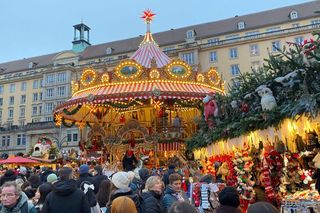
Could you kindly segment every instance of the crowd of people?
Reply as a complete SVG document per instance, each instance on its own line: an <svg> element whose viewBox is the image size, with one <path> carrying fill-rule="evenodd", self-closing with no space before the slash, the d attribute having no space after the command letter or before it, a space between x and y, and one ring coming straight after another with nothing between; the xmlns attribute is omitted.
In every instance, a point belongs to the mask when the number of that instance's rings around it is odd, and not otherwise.
<svg viewBox="0 0 320 213"><path fill-rule="evenodd" d="M77 168L68 167L66 166L56 170L49 168L29 168L21 167L14 169L2 169L0 179L1 189L0 193L1 197L0 213L101 213L190 213L205 212L195 206L182 188L183 176L176 171L173 165L170 165L168 170L162 174L151 171L147 168L131 171L119 171L107 176L101 165L90 165L84 164ZM243 213L239 207L240 201L238 193L236 189L231 187L225 187L219 192L218 196L219 206L206 212L219 213ZM275 207L268 203L264 202L259 202L249 206L247 213L271 213L280 212ZM207 175L201 180L214 182L215 178Z"/></svg>

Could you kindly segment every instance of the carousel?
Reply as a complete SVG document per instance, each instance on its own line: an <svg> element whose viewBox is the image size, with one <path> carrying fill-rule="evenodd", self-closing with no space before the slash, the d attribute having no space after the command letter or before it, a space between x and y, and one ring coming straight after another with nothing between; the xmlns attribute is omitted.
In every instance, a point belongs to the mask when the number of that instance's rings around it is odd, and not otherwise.
<svg viewBox="0 0 320 213"><path fill-rule="evenodd" d="M120 160L124 154L129 150L133 151L136 156L149 156L150 162L154 167L164 165L169 157L176 156L184 152L184 141L192 135L197 129L197 120L200 120L203 114L203 99L210 101L216 93L224 93L224 84L218 72L212 68L205 72L196 71L188 64L177 58L170 58L159 48L150 31L150 25L154 15L150 10L144 12L143 18L147 26L147 31L137 51L128 59L121 61L116 67L101 70L90 67L84 68L81 77L76 81L72 81L72 97L54 110L54 117L57 126L65 125L69 127L77 125L82 136L79 145L84 157L92 153L97 153L110 163ZM210 105L212 113L218 108L214 103Z"/></svg>

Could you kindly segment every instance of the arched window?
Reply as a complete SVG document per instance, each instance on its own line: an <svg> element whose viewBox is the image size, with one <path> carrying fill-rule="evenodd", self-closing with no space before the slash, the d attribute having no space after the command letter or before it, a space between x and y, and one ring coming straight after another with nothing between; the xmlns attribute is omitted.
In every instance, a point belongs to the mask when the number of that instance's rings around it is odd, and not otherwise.
<svg viewBox="0 0 320 213"><path fill-rule="evenodd" d="M297 19L298 17L298 12L294 10L292 11L291 11L289 16L291 20L292 19Z"/></svg>
<svg viewBox="0 0 320 213"><path fill-rule="evenodd" d="M188 30L186 33L186 35L187 39L191 39L195 37L195 30Z"/></svg>

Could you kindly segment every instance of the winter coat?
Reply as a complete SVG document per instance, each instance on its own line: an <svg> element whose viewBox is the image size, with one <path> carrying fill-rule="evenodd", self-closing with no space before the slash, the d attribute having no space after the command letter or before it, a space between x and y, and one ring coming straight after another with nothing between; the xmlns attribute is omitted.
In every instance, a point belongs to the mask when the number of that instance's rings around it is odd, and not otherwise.
<svg viewBox="0 0 320 213"><path fill-rule="evenodd" d="M90 183L95 185L95 179L87 173L85 174L80 174L79 179L75 182L77 182L77 187L80 188L80 186L83 181L87 181L90 182Z"/></svg>
<svg viewBox="0 0 320 213"><path fill-rule="evenodd" d="M97 174L99 175L94 176L94 193L96 194L99 190L100 183L104 180L109 180L109 178L105 175L101 174Z"/></svg>
<svg viewBox="0 0 320 213"><path fill-rule="evenodd" d="M169 169L168 172L166 172L163 176L163 181L165 185L168 185L169 183L169 177L171 174L176 173L174 169Z"/></svg>
<svg viewBox="0 0 320 213"><path fill-rule="evenodd" d="M161 202L163 207L164 207L166 213L169 209L174 202L178 201L178 198L173 194L177 193L172 189L170 185L166 188L166 189L164 193L164 197L163 197ZM184 201L189 202L188 198L187 197L183 191L180 192L182 193L181 195L184 200Z"/></svg>
<svg viewBox="0 0 320 213"><path fill-rule="evenodd" d="M136 207L139 213L143 211L141 210L145 208L141 206L143 205L142 204L141 199L138 194L133 193L131 189L130 188L128 189L118 189L112 192L110 196L110 199L107 205L109 210L110 208L111 210L111 205L114 199L115 199L122 196L126 196L130 198L134 201Z"/></svg>
<svg viewBox="0 0 320 213"><path fill-rule="evenodd" d="M145 213L164 213L165 211L161 204L161 195L158 194L153 191L150 191L142 193L141 197L142 197L144 203Z"/></svg>
<svg viewBox="0 0 320 213"><path fill-rule="evenodd" d="M213 210L213 212L211 213L242 213L242 210L239 208L232 207L230 206L226 206L220 205L217 209Z"/></svg>
<svg viewBox="0 0 320 213"><path fill-rule="evenodd" d="M317 189L320 195L320 169L317 168L315 172L313 174L312 179L316 179L316 183L315 185L316 191Z"/></svg>
<svg viewBox="0 0 320 213"><path fill-rule="evenodd" d="M0 213L37 213L37 212L33 205L28 203L28 197L22 192L18 200L16 205L15 206L10 208L6 208L5 206L0 206Z"/></svg>
<svg viewBox="0 0 320 213"><path fill-rule="evenodd" d="M0 186L1 186L6 182L11 181L15 181L16 179L16 175L15 175L13 170L7 170L3 176L1 177L0 182Z"/></svg>
<svg viewBox="0 0 320 213"><path fill-rule="evenodd" d="M90 213L90 206L87 198L81 190L77 188L76 181L74 180L66 180L64 181L59 181L53 184L53 191L49 193L46 199L42 209L42 213Z"/></svg>
<svg viewBox="0 0 320 213"><path fill-rule="evenodd" d="M132 171L135 169L135 165L139 162L138 161L134 155L133 155L130 157L129 158L126 154L123 158L122 163L124 172L125 171Z"/></svg>

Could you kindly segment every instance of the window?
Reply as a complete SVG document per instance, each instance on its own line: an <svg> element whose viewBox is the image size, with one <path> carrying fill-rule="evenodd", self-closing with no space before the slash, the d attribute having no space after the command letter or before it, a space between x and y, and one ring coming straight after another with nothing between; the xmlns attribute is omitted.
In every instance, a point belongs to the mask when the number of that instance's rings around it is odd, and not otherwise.
<svg viewBox="0 0 320 213"><path fill-rule="evenodd" d="M45 117L45 120L46 122L53 121L53 117L51 116L47 117Z"/></svg>
<svg viewBox="0 0 320 213"><path fill-rule="evenodd" d="M236 76L239 75L240 71L239 69L239 65L237 64L233 64L232 66L231 64L230 71L232 76Z"/></svg>
<svg viewBox="0 0 320 213"><path fill-rule="evenodd" d="M21 108L20 109L20 117L25 117L25 108L23 107Z"/></svg>
<svg viewBox="0 0 320 213"><path fill-rule="evenodd" d="M183 60L187 63L191 65L194 64L194 52L190 52L192 53L183 53L182 56L182 60Z"/></svg>
<svg viewBox="0 0 320 213"><path fill-rule="evenodd" d="M259 36L259 31L253 31L245 33L246 39L252 39L260 37Z"/></svg>
<svg viewBox="0 0 320 213"><path fill-rule="evenodd" d="M320 19L315 19L317 20L311 20L312 29L313 28L319 27L320 21Z"/></svg>
<svg viewBox="0 0 320 213"><path fill-rule="evenodd" d="M38 89L39 84L38 86L38 80L34 80L33 83L33 89Z"/></svg>
<svg viewBox="0 0 320 213"><path fill-rule="evenodd" d="M106 47L106 54L109 55L112 53L112 48L108 47L107 49Z"/></svg>
<svg viewBox="0 0 320 213"><path fill-rule="evenodd" d="M195 35L195 31L193 30L188 30L186 33L186 35L187 39L191 39L194 38Z"/></svg>
<svg viewBox="0 0 320 213"><path fill-rule="evenodd" d="M302 36L298 36L300 37L295 37L294 40L295 43L298 44L302 44L304 40L304 37Z"/></svg>
<svg viewBox="0 0 320 213"><path fill-rule="evenodd" d="M15 84L10 84L10 93L14 93L15 91Z"/></svg>
<svg viewBox="0 0 320 213"><path fill-rule="evenodd" d="M71 142L72 140L72 135L71 131L67 131L67 142Z"/></svg>
<svg viewBox="0 0 320 213"><path fill-rule="evenodd" d="M3 98L0 98L0 106L3 106Z"/></svg>
<svg viewBox="0 0 320 213"><path fill-rule="evenodd" d="M26 145L26 135L22 134L18 134L17 137L17 146L24 145Z"/></svg>
<svg viewBox="0 0 320 213"><path fill-rule="evenodd" d="M54 97L54 88L48 88L50 89L46 89L46 98L50 98Z"/></svg>
<svg viewBox="0 0 320 213"><path fill-rule="evenodd" d="M78 133L73 133L73 142L77 142L78 140Z"/></svg>
<svg viewBox="0 0 320 213"><path fill-rule="evenodd" d="M282 28L278 27L274 27L266 29L266 32L269 34L275 34Z"/></svg>
<svg viewBox="0 0 320 213"><path fill-rule="evenodd" d="M230 58L233 59L237 58L238 56L237 48L231 48L230 51Z"/></svg>
<svg viewBox="0 0 320 213"><path fill-rule="evenodd" d="M43 79L40 79L40 87L42 88L44 86Z"/></svg>
<svg viewBox="0 0 320 213"><path fill-rule="evenodd" d="M210 62L216 62L218 58L217 53L216 51L212 51L214 52L210 52Z"/></svg>
<svg viewBox="0 0 320 213"><path fill-rule="evenodd" d="M43 97L41 96L43 96L41 91L39 94L39 100L42 101Z"/></svg>
<svg viewBox="0 0 320 213"><path fill-rule="evenodd" d="M46 85L50 85L54 83L54 74L48 74L46 77Z"/></svg>
<svg viewBox="0 0 320 213"><path fill-rule="evenodd" d="M251 66L252 70L257 71L259 69L260 65L260 61L253 61L251 64Z"/></svg>
<svg viewBox="0 0 320 213"><path fill-rule="evenodd" d="M170 52L171 50L175 50L175 47L173 46L169 47L164 47L163 50L165 52Z"/></svg>
<svg viewBox="0 0 320 213"><path fill-rule="evenodd" d="M37 102L38 100L38 93L33 93L33 102Z"/></svg>
<svg viewBox="0 0 320 213"><path fill-rule="evenodd" d="M0 123L2 120L2 109L0 109Z"/></svg>
<svg viewBox="0 0 320 213"><path fill-rule="evenodd" d="M4 94L3 93L4 88L1 84L0 89L0 94Z"/></svg>
<svg viewBox="0 0 320 213"><path fill-rule="evenodd" d="M214 39L210 39L207 41L209 45L217 45L219 42L219 38L212 38Z"/></svg>
<svg viewBox="0 0 320 213"><path fill-rule="evenodd" d="M21 91L26 91L27 87L27 83L26 82L22 82L21 85Z"/></svg>
<svg viewBox="0 0 320 213"><path fill-rule="evenodd" d="M39 115L43 114L42 113L42 106L39 106Z"/></svg>
<svg viewBox="0 0 320 213"><path fill-rule="evenodd" d="M52 112L54 105L51 101L50 103L45 103L45 113L52 113Z"/></svg>
<svg viewBox="0 0 320 213"><path fill-rule="evenodd" d="M13 109L9 109L8 114L8 119L12 119L13 117Z"/></svg>
<svg viewBox="0 0 320 213"><path fill-rule="evenodd" d="M5 145L10 146L10 135L7 135L7 144Z"/></svg>
<svg viewBox="0 0 320 213"><path fill-rule="evenodd" d="M237 34L233 34L235 35L230 35L226 36L226 40L231 40L229 41L225 41L228 42L234 42L238 40L239 39L239 35Z"/></svg>
<svg viewBox="0 0 320 213"><path fill-rule="evenodd" d="M2 146L4 147L6 143L6 136L2 136Z"/></svg>
<svg viewBox="0 0 320 213"><path fill-rule="evenodd" d="M66 72L60 72L62 73L58 73L57 76L57 82L65 82L66 80Z"/></svg>
<svg viewBox="0 0 320 213"><path fill-rule="evenodd" d="M292 19L297 19L298 17L298 12L294 10L292 11L291 11L289 16L291 20Z"/></svg>
<svg viewBox="0 0 320 213"><path fill-rule="evenodd" d="M275 41L273 42L272 43L272 52L276 52L281 48L280 45L280 41Z"/></svg>
<svg viewBox="0 0 320 213"><path fill-rule="evenodd" d="M32 116L36 116L37 114L37 106L33 106L32 109Z"/></svg>
<svg viewBox="0 0 320 213"><path fill-rule="evenodd" d="M14 96L10 96L9 99L9 105L14 105Z"/></svg>
<svg viewBox="0 0 320 213"><path fill-rule="evenodd" d="M21 95L20 104L25 104L26 102L26 95Z"/></svg>
<svg viewBox="0 0 320 213"><path fill-rule="evenodd" d="M254 45L250 45L250 55L253 56L259 55L259 49L258 44L252 44Z"/></svg>
<svg viewBox="0 0 320 213"><path fill-rule="evenodd" d="M239 21L237 25L238 29L239 30L246 28L245 27L245 22L243 21L240 22Z"/></svg>
<svg viewBox="0 0 320 213"><path fill-rule="evenodd" d="M57 96L60 97L65 97L66 89L66 88L64 85L63 87L59 87L57 88L58 92L57 90Z"/></svg>

